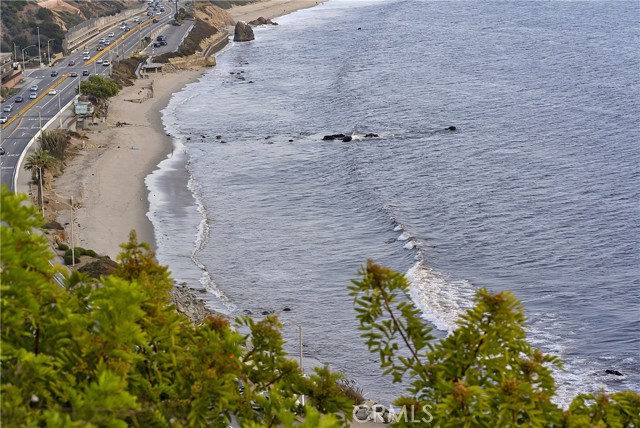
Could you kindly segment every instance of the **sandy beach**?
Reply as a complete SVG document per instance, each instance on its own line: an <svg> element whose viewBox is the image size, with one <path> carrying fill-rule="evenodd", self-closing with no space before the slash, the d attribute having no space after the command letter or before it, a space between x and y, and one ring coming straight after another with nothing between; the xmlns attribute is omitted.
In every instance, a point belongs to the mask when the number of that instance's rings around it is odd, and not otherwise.
<svg viewBox="0 0 640 428"><path fill-rule="evenodd" d="M119 95L110 100L108 119L88 131L84 149L68 163L63 174L55 180L53 192L58 195L73 196L75 211L75 244L108 256L114 259L120 251L120 244L127 241L130 230L136 230L139 241L149 243L155 249L154 229L146 215L149 209L147 189L144 180L171 151L172 144L163 127L160 113L174 93L181 90L185 85L198 79L205 72L203 67L155 74L150 78L135 81L133 86L124 88ZM309 0L270 0L236 7L228 10L235 21L250 21L259 17L273 18L321 3ZM57 220L65 225L67 237L70 233L68 209L60 205ZM130 101L145 98L153 84L153 97L141 102ZM117 122L123 122L128 124L117 128Z"/></svg>

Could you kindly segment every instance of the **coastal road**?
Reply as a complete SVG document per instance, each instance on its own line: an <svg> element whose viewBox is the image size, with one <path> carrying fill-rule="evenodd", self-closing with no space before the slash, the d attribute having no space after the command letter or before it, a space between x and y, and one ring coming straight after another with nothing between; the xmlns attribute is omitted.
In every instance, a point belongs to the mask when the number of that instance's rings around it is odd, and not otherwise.
<svg viewBox="0 0 640 428"><path fill-rule="evenodd" d="M174 3L167 3L166 10L159 15L152 11L152 15L143 14L135 18L138 22L128 20L126 28L120 24L105 30L80 49L51 67L25 71L23 84L19 91L3 103L1 115L8 118L0 131L0 144L5 153L0 158L0 183L6 183L10 190L15 191L14 187L21 155L26 150L29 143L45 124L58 114L62 108L76 97L80 82L88 79L91 74L109 75L113 61L128 57L139 49L144 38L156 33L158 28L173 19L174 12ZM109 39L108 43L100 42L101 38Z"/></svg>

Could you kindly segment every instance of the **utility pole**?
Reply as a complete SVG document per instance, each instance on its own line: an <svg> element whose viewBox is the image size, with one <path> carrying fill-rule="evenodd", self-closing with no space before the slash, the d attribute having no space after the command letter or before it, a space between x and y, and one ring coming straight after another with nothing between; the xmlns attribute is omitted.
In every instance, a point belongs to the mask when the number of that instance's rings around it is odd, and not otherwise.
<svg viewBox="0 0 640 428"><path fill-rule="evenodd" d="M40 68L42 68L42 62L41 43L40 38L39 25L37 28L38 46L38 52Z"/></svg>
<svg viewBox="0 0 640 428"><path fill-rule="evenodd" d="M58 92L58 104L59 110L58 108L59 122L59 126L62 130L63 123L62 125L62 114L61 105L61 101L60 96L61 98L61 92Z"/></svg>
<svg viewBox="0 0 640 428"><path fill-rule="evenodd" d="M75 253L74 232L74 227L73 206L73 196L71 196L70 199L70 206L71 228L71 239L72 261L72 267L76 266L75 265Z"/></svg>
<svg viewBox="0 0 640 428"><path fill-rule="evenodd" d="M300 365L300 369L303 375L304 375L303 356L303 352L302 331L302 325L300 324L298 325L299 329L299 353ZM304 406L305 404L305 399L304 395L301 395L301 405Z"/></svg>
<svg viewBox="0 0 640 428"><path fill-rule="evenodd" d="M49 39L47 42L47 50L48 58L47 56L48 61L48 65L51 65L51 61L50 50L49 43L52 41L56 41L53 39Z"/></svg>

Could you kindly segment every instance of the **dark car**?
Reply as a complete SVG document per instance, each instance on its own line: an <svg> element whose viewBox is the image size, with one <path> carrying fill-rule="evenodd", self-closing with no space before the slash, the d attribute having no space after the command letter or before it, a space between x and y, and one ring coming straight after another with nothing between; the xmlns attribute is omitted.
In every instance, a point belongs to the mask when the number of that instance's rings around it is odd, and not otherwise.
<svg viewBox="0 0 640 428"><path fill-rule="evenodd" d="M163 40L159 42L161 46L167 46L167 42L164 40Z"/></svg>
<svg viewBox="0 0 640 428"><path fill-rule="evenodd" d="M50 74L52 76L50 77L54 77L58 76L58 71L54 70L52 70Z"/></svg>
<svg viewBox="0 0 640 428"><path fill-rule="evenodd" d="M89 76L90 74L89 70L83 70L83 76Z"/></svg>
<svg viewBox="0 0 640 428"><path fill-rule="evenodd" d="M4 148L0 147L0 156L4 156L6 152Z"/></svg>
<svg viewBox="0 0 640 428"><path fill-rule="evenodd" d="M160 36L157 36L156 41L159 41L166 40L166 36L162 35L158 35Z"/></svg>
<svg viewBox="0 0 640 428"><path fill-rule="evenodd" d="M22 96L17 96L14 100L15 103L20 103L24 101L22 100L24 100Z"/></svg>
<svg viewBox="0 0 640 428"><path fill-rule="evenodd" d="M68 66L73 66L75 65L75 61L71 60L73 61L69 61Z"/></svg>
<svg viewBox="0 0 640 428"><path fill-rule="evenodd" d="M76 72L71 72L70 75L70 77L77 77L78 75L78 73Z"/></svg>
<svg viewBox="0 0 640 428"><path fill-rule="evenodd" d="M152 21L152 23L158 23L159 22L158 19L154 18Z"/></svg>

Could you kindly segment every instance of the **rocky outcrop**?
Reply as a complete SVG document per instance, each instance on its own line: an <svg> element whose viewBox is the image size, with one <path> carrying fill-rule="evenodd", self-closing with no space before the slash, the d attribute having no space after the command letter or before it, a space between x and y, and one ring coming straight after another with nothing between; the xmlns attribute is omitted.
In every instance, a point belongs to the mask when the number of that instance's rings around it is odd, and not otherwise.
<svg viewBox="0 0 640 428"><path fill-rule="evenodd" d="M279 24L270 20L272 19L266 19L263 17L259 17L258 19L251 21L248 24L252 26L267 25L277 25Z"/></svg>
<svg viewBox="0 0 640 428"><path fill-rule="evenodd" d="M203 301L197 298L189 287L185 283L175 284L170 291L171 299L177 311L178 312L183 314L195 324L201 323L204 319L215 314L214 312L207 309Z"/></svg>
<svg viewBox="0 0 640 428"><path fill-rule="evenodd" d="M243 21L236 22L234 33L234 42L243 42L250 41L255 39L253 31L250 25Z"/></svg>
<svg viewBox="0 0 640 428"><path fill-rule="evenodd" d="M371 400L370 400L354 407L353 413L354 421L358 423L363 423L369 421L376 423L384 424L392 422L390 411L383 405Z"/></svg>
<svg viewBox="0 0 640 428"><path fill-rule="evenodd" d="M199 2L197 7L192 11L195 17L204 21L218 29L223 29L229 26L233 26L235 23L232 17L227 11L212 4L208 4L204 2Z"/></svg>

